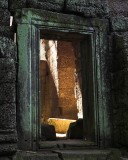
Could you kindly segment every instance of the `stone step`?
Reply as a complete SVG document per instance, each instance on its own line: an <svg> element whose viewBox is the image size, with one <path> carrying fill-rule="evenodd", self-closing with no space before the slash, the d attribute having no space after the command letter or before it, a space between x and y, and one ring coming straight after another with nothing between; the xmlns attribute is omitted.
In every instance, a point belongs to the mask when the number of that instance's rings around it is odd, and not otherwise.
<svg viewBox="0 0 128 160"><path fill-rule="evenodd" d="M81 149L77 150L73 149L75 150L60 150L46 151L42 151L34 152L30 151L24 152L26 151L21 151L17 152L17 154L13 160L120 160L121 158L121 156L120 151L115 149L111 150L107 150L91 149Z"/></svg>

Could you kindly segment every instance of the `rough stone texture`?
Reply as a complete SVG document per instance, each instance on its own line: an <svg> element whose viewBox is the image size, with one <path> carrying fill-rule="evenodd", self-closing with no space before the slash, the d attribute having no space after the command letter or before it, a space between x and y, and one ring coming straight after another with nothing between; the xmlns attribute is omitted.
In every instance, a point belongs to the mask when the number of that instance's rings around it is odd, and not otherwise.
<svg viewBox="0 0 128 160"><path fill-rule="evenodd" d="M5 37L0 37L0 58L11 58L15 60L17 59L17 49L16 45L12 40Z"/></svg>
<svg viewBox="0 0 128 160"><path fill-rule="evenodd" d="M0 83L7 83L5 82L11 83L16 81L16 69L14 60L12 59L6 58L8 59L4 58L0 58Z"/></svg>
<svg viewBox="0 0 128 160"><path fill-rule="evenodd" d="M112 49L113 47L112 53L113 57L112 58L113 65L112 66L112 84L113 102L113 114L112 118L113 122L113 134L112 132L114 146L128 146L128 101L128 92L127 94L128 88L128 32L119 32L122 31L127 31L128 29L127 21L126 17L125 19L113 19L112 27L113 31L119 31L112 34Z"/></svg>
<svg viewBox="0 0 128 160"><path fill-rule="evenodd" d="M43 160L41 159L46 160L60 160L59 156L57 155L59 154L54 153L42 152L44 153L39 152L35 152L27 151L28 152L22 151L18 151L16 154L16 155L13 160Z"/></svg>
<svg viewBox="0 0 128 160"><path fill-rule="evenodd" d="M108 150L98 150L94 149L92 150L93 149L88 150L90 149L82 150L78 149L76 153L76 150L55 150L56 153L59 153L60 157L62 157L63 160L87 160L85 159L90 160L108 160L108 156L109 158L109 160L113 160L114 158L114 156L111 156L111 152ZM117 160L119 160L118 158Z"/></svg>
<svg viewBox="0 0 128 160"><path fill-rule="evenodd" d="M14 37L14 31L13 27L7 26L0 26L0 36L2 37L11 38L13 41Z"/></svg>
<svg viewBox="0 0 128 160"><path fill-rule="evenodd" d="M17 145L14 143L9 143L3 144L5 143L0 143L0 155L4 155L8 156L15 153L17 149Z"/></svg>
<svg viewBox="0 0 128 160"><path fill-rule="evenodd" d="M17 136L16 132L12 133L11 131L5 130L3 131L2 129L2 133L0 130L0 143L5 143L3 142L7 143L6 142L12 143L16 143L17 141Z"/></svg>
<svg viewBox="0 0 128 160"><path fill-rule="evenodd" d="M27 7L34 8L42 9L44 10L57 11L55 12L63 11L64 7L64 0L27 0Z"/></svg>
<svg viewBox="0 0 128 160"><path fill-rule="evenodd" d="M111 25L112 32L113 31L117 31L119 32L124 31L122 32L127 31L128 31L128 18L126 17L120 17L122 18L118 17L119 18L115 17L117 18L112 18L110 19Z"/></svg>
<svg viewBox="0 0 128 160"><path fill-rule="evenodd" d="M8 7L8 0L0 0L0 8L2 8L7 9Z"/></svg>
<svg viewBox="0 0 128 160"><path fill-rule="evenodd" d="M13 103L9 103L11 104L1 104L0 107L0 129L15 129L16 125L16 105Z"/></svg>
<svg viewBox="0 0 128 160"><path fill-rule="evenodd" d="M110 12L110 16L128 16L128 1L126 0L121 1L123 0L108 0L109 8Z"/></svg>
<svg viewBox="0 0 128 160"><path fill-rule="evenodd" d="M6 9L0 9L0 26L9 26L10 24L10 12Z"/></svg>
<svg viewBox="0 0 128 160"><path fill-rule="evenodd" d="M10 0L9 5L10 3L9 8L10 10L15 11L17 9L27 8L26 7L26 0Z"/></svg>
<svg viewBox="0 0 128 160"><path fill-rule="evenodd" d="M91 17L102 16L106 16L108 13L107 5L106 1L102 1L98 0L99 1L89 0L67 0L66 3L65 7L67 12L71 12L84 15L86 17Z"/></svg>
<svg viewBox="0 0 128 160"><path fill-rule="evenodd" d="M0 95L0 104L7 103L11 103L15 102L16 96L16 94L15 83L1 83L0 86L0 92L1 90ZM3 111L2 115L4 113Z"/></svg>
<svg viewBox="0 0 128 160"><path fill-rule="evenodd" d="M112 68L113 66L112 71L115 72L121 70L128 67L128 32L124 32L126 33L115 33L112 38L113 38L113 59L112 57L113 61L113 65Z"/></svg>

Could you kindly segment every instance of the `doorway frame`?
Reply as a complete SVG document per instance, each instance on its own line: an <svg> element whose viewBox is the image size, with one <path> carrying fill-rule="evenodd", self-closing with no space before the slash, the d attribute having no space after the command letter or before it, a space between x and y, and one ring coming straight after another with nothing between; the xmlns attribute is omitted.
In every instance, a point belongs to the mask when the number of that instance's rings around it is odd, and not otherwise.
<svg viewBox="0 0 128 160"><path fill-rule="evenodd" d="M39 50L40 30L48 30L53 32L58 31L65 33L78 33L82 35L86 35L90 37L88 42L91 43L91 48L92 57L91 55L93 74L94 106L94 117L95 123L94 127L95 133L94 137L95 145L102 148L110 145L109 142L111 139L111 134L109 118L107 112L108 112L107 97L105 98L106 94L107 86L105 86L103 65L105 61L103 57L107 52L107 46L103 45L107 42L108 22L107 20L95 19L88 20L88 19L72 15L68 15L56 13L34 9L22 9L21 13L17 12L16 16L17 22L17 32L18 54L18 61L19 65L18 70L18 84L17 99L18 103L17 108L17 114L18 144L19 148L25 150L39 150L39 87L39 59L37 55L41 52ZM90 112L89 107L85 109L87 111L84 117L85 124L88 129L90 125L86 123L88 119L88 115ZM87 128L85 135L88 137L90 133ZM87 84L87 77L85 76L84 80ZM82 64L86 63L85 62L83 57L82 59ZM84 65L83 67L83 71L86 70ZM90 106L85 102L87 106ZM87 58L90 56L88 56L84 58ZM82 96L86 97L85 95Z"/></svg>

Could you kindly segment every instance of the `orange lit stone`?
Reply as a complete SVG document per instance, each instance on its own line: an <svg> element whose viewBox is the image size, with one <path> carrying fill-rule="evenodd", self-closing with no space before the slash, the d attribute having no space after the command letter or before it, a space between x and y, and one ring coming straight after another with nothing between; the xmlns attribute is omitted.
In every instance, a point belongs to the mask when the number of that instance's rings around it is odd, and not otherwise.
<svg viewBox="0 0 128 160"><path fill-rule="evenodd" d="M56 133L60 133L65 134L67 131L69 127L70 123L77 121L75 120L66 119L54 118L49 118L48 120L48 124L53 125L55 128Z"/></svg>

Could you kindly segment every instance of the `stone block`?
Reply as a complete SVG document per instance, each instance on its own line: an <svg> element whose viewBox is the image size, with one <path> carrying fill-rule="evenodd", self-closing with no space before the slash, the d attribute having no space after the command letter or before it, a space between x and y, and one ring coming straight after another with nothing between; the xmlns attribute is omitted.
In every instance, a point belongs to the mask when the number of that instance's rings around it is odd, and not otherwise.
<svg viewBox="0 0 128 160"><path fill-rule="evenodd" d="M14 40L14 29L12 27L8 26L1 26L0 29L0 36L3 37L9 38L13 40Z"/></svg>
<svg viewBox="0 0 128 160"><path fill-rule="evenodd" d="M41 127L41 140L48 140L52 141L56 140L56 136L55 127L52 125L46 124L42 124Z"/></svg>
<svg viewBox="0 0 128 160"><path fill-rule="evenodd" d="M83 139L83 119L78 119L77 121L70 124L67 134L67 138L70 139Z"/></svg>
<svg viewBox="0 0 128 160"><path fill-rule="evenodd" d="M112 83L113 81L112 86L113 90L117 91L122 90L124 90L122 91L127 93L128 87L128 69L127 68L125 69L120 71L112 74Z"/></svg>
<svg viewBox="0 0 128 160"><path fill-rule="evenodd" d="M69 127L70 123L77 121L75 120L68 119L54 118L49 118L48 121L49 124L54 126L55 128L56 133L60 133L65 134L67 131Z"/></svg>
<svg viewBox="0 0 128 160"><path fill-rule="evenodd" d="M30 8L36 8L45 10L56 11L62 11L64 7L64 0L27 0L27 6Z"/></svg>
<svg viewBox="0 0 128 160"><path fill-rule="evenodd" d="M0 107L0 129L4 130L5 129L14 129L16 126L16 105L13 103L9 103L11 104L1 104ZM7 139L11 139L11 137L7 136L6 137ZM4 140L0 135L0 140Z"/></svg>
<svg viewBox="0 0 128 160"><path fill-rule="evenodd" d="M126 0L121 1L123 0L108 0L109 10L109 12L110 16L117 17L126 16L127 18L128 14L128 1Z"/></svg>
<svg viewBox="0 0 128 160"><path fill-rule="evenodd" d="M0 144L0 155L7 155L5 156L10 155L16 152L17 148L17 144L13 143L15 144L11 143L7 143L9 144Z"/></svg>
<svg viewBox="0 0 128 160"><path fill-rule="evenodd" d="M11 103L15 102L16 94L15 84L13 83L3 83L1 84L0 85L0 104L7 103Z"/></svg>
<svg viewBox="0 0 128 160"><path fill-rule="evenodd" d="M0 58L0 83L7 83L5 82L11 83L16 81L16 72L15 63L13 59L6 58L8 59L4 58Z"/></svg>
<svg viewBox="0 0 128 160"><path fill-rule="evenodd" d="M7 9L8 7L8 0L0 0L0 8Z"/></svg>
<svg viewBox="0 0 128 160"><path fill-rule="evenodd" d="M111 18L111 27L112 31L128 31L128 18L126 17L121 18L123 17L119 18Z"/></svg>
<svg viewBox="0 0 128 160"><path fill-rule="evenodd" d="M67 12L71 12L84 15L86 17L91 17L102 16L100 17L107 15L108 13L107 5L106 4L104 0L104 2L99 0L98 1L90 0L67 0L66 3L65 8Z"/></svg>
<svg viewBox="0 0 128 160"><path fill-rule="evenodd" d="M15 134L11 134L7 133L9 134L0 134L0 141L1 143L5 142L16 143L17 141L17 135Z"/></svg>
<svg viewBox="0 0 128 160"><path fill-rule="evenodd" d="M125 33L117 33L114 35L113 35L112 39L113 37L112 46L113 50L112 53L113 51L112 62L113 62L112 69L113 72L121 70L128 67L128 34L127 32Z"/></svg>
<svg viewBox="0 0 128 160"><path fill-rule="evenodd" d="M17 49L16 45L11 39L4 37L0 37L0 58L13 58L11 59L17 60Z"/></svg>
<svg viewBox="0 0 128 160"><path fill-rule="evenodd" d="M26 0L10 0L9 4L10 2L10 7L9 5L10 10L15 11L17 9L27 8L26 7Z"/></svg>
<svg viewBox="0 0 128 160"><path fill-rule="evenodd" d="M10 24L10 12L6 9L0 9L0 26L9 26Z"/></svg>

